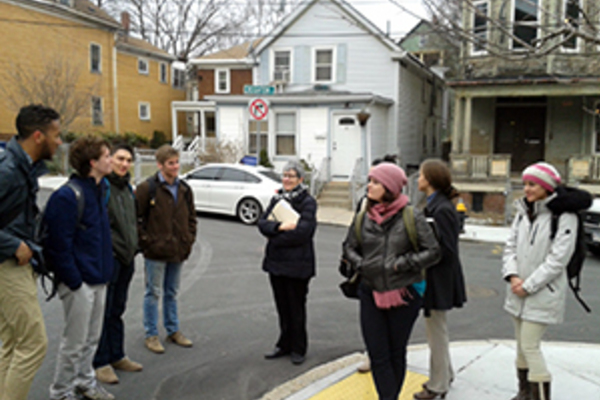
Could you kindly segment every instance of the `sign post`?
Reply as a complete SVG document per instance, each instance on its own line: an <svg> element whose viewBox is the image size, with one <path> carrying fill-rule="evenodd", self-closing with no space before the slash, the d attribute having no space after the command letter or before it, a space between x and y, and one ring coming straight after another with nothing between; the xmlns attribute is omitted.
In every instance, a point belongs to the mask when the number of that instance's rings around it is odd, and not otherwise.
<svg viewBox="0 0 600 400"><path fill-rule="evenodd" d="M269 104L267 100L260 98L252 98L249 103L249 113L251 118L256 121L257 125L256 140L256 148L257 166L260 162L261 140L261 121L266 120L268 115L269 109Z"/></svg>

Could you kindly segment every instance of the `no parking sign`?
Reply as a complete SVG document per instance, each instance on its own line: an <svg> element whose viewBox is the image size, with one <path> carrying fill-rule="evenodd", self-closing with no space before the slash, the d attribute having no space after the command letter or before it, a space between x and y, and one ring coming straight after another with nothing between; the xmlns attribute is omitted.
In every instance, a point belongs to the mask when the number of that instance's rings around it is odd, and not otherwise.
<svg viewBox="0 0 600 400"><path fill-rule="evenodd" d="M267 119L269 108L269 104L267 100L260 98L253 98L249 103L249 114L252 119L258 121L263 121Z"/></svg>

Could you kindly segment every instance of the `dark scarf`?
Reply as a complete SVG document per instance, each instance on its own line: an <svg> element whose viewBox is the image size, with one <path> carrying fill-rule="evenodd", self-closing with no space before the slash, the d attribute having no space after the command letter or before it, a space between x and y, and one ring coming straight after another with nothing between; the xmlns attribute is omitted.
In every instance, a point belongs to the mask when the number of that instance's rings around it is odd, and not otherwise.
<svg viewBox="0 0 600 400"><path fill-rule="evenodd" d="M276 193L275 197L277 200L284 199L291 203L298 197L303 194L307 192L307 186L303 184L300 184L290 191L285 191L283 188L278 190L277 195Z"/></svg>
<svg viewBox="0 0 600 400"><path fill-rule="evenodd" d="M110 174L106 177L110 184L115 186L120 189L123 189L129 185L130 179L130 173L128 172L122 177L118 175L113 172L110 173L112 174Z"/></svg>

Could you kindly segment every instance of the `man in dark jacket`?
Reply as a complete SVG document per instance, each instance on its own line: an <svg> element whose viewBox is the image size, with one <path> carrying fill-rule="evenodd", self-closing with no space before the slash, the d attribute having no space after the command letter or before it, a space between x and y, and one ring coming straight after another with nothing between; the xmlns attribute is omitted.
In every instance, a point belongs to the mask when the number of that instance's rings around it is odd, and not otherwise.
<svg viewBox="0 0 600 400"><path fill-rule="evenodd" d="M169 145L163 145L156 151L156 158L159 170L156 174L138 186L136 192L139 240L145 259L145 272L146 290L144 300L144 311L145 345L151 351L158 354L164 353L165 350L158 337L158 302L164 287L163 312L163 321L167 334L168 341L183 347L191 347L193 343L180 332L177 305L177 295L179 288L182 264L188 257L195 239L197 222L194 206L193 194L190 187L183 181L178 180L179 166L179 152Z"/></svg>
<svg viewBox="0 0 600 400"><path fill-rule="evenodd" d="M87 136L80 138L72 144L69 153L69 162L77 173L70 177L69 184L61 187L53 193L48 202L44 216L44 223L47 228L47 235L44 243L47 260L59 282L58 293L64 308L65 324L59 349L54 379L50 389L50 400L74 400L77 392L85 398L96 400L111 400L115 398L97 383L92 363L101 333L107 285L113 272L112 244L106 202L107 186L103 178L112 171L110 145L99 137ZM83 211L79 214L79 205L83 199Z"/></svg>
<svg viewBox="0 0 600 400"><path fill-rule="evenodd" d="M0 353L0 400L26 400L32 381L46 354L47 340L43 318L38 301L36 280L32 268L34 252L40 250L33 243L36 216L38 212L36 201L38 186L37 178L47 172L43 160L51 159L60 144L60 115L53 109L39 105L32 105L21 108L16 120L18 135L10 140L5 151L0 154L0 339L2 346Z"/></svg>
<svg viewBox="0 0 600 400"><path fill-rule="evenodd" d="M108 211L112 235L114 272L107 289L106 304L101 339L93 362L98 380L105 383L116 384L119 380L113 369L127 371L142 371L142 365L129 359L125 354L124 347L124 324L122 317L125 312L129 286L134 273L134 257L138 247L135 200L130 182L129 169L133 160L133 150L129 145L122 144L112 147L112 173L106 177L110 185L110 195L108 201Z"/></svg>
<svg viewBox="0 0 600 400"><path fill-rule="evenodd" d="M279 318L280 334L275 348L269 353L264 355L266 359L274 359L290 354L292 363L298 365L304 362L308 344L306 325L306 301L310 279L315 275L315 258L313 240L316 229L316 202L302 183L304 178L304 170L298 162L290 162L283 168L283 187L273 199L258 223L259 230L268 240L262 269L268 272ZM293 208L299 216L297 221L281 221L271 218L271 212L280 200Z"/></svg>

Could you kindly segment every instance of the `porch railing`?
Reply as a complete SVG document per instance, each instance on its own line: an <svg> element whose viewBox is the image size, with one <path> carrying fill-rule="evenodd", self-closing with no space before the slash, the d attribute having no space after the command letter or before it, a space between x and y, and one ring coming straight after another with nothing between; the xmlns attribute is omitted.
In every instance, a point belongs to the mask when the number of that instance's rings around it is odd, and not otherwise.
<svg viewBox="0 0 600 400"><path fill-rule="evenodd" d="M510 178L511 164L511 154L493 154L483 155L461 154L450 154L450 167L455 178L480 179L491 179L504 180Z"/></svg>
<svg viewBox="0 0 600 400"><path fill-rule="evenodd" d="M310 191L311 195L315 198L319 196L324 187L326 183L330 181L330 171L331 157L326 157L322 159L322 160L318 169L312 172L311 178Z"/></svg>

